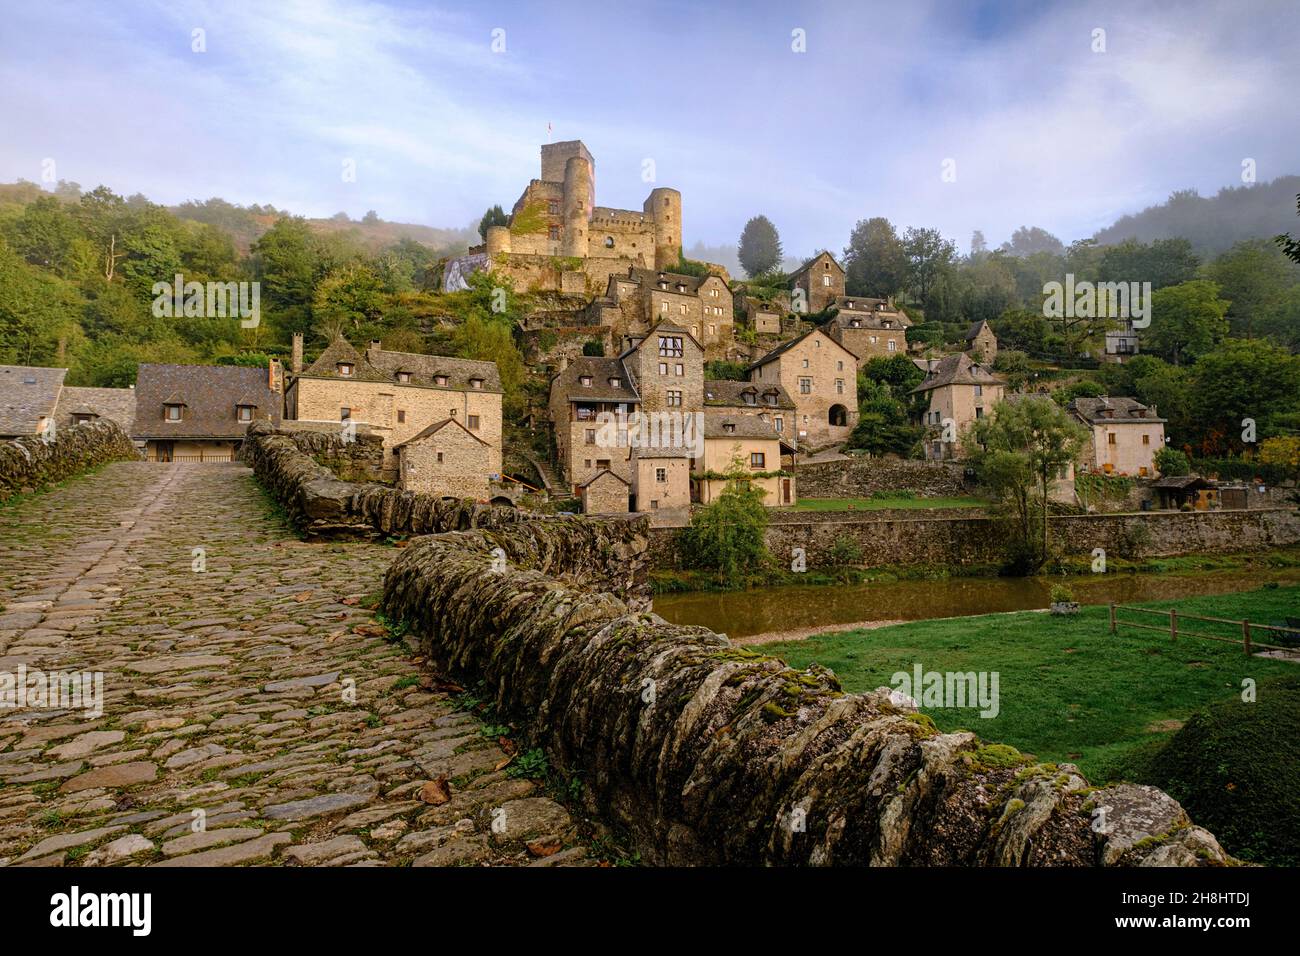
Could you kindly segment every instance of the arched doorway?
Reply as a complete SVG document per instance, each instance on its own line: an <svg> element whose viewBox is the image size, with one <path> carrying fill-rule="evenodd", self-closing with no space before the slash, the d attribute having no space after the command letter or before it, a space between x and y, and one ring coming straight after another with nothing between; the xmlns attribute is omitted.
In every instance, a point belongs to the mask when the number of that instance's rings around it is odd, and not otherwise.
<svg viewBox="0 0 1300 956"><path fill-rule="evenodd" d="M847 425L847 410L845 406L841 404L836 404L831 406L829 413L829 426L843 426Z"/></svg>

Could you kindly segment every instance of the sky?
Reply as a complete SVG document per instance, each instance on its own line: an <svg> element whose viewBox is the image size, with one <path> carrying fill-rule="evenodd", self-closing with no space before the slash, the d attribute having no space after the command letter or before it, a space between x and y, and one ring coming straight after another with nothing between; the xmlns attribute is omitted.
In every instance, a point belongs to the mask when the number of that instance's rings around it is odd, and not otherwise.
<svg viewBox="0 0 1300 956"><path fill-rule="evenodd" d="M937 227L964 252L975 228L995 247L1021 225L1041 225L1068 243L1188 187L1207 195L1241 183L1247 160L1260 182L1300 170L1300 0L1064 2L657 2L366 2L362 0L115 0L110 4L0 0L0 181L64 179L170 204L213 196L316 216L376 210L383 219L458 229L498 202L508 210L539 169L538 146L548 140L583 139L595 157L598 204L637 210L655 185L682 191L685 245L734 243L747 219L762 212L777 224L788 255L842 249L856 220L883 215L899 226Z"/></svg>

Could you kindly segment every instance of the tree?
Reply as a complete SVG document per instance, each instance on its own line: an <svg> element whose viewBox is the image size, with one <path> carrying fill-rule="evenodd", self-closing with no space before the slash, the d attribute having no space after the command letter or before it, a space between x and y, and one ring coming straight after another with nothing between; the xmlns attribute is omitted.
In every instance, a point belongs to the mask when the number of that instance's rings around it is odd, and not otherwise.
<svg viewBox="0 0 1300 956"><path fill-rule="evenodd" d="M1065 248L1060 239L1040 227L1029 227L1023 226L1015 230L1010 240L1002 244L1000 251L1016 257L1024 257L1035 253L1046 252L1055 255L1061 255Z"/></svg>
<svg viewBox="0 0 1300 956"><path fill-rule="evenodd" d="M482 217L478 226L478 232L481 239L486 240L487 231L490 226L508 226L509 218L500 205L498 204L489 208Z"/></svg>
<svg viewBox="0 0 1300 956"><path fill-rule="evenodd" d="M1151 282L1153 290L1190 281L1196 277L1200 262L1188 240L1179 238L1155 240L1149 246L1132 239L1104 249L1099 265L1099 280L1106 282Z"/></svg>
<svg viewBox="0 0 1300 956"><path fill-rule="evenodd" d="M887 298L900 292L907 284L909 263L906 251L893 226L886 218L877 217L866 220L859 220L852 232L849 243L843 252L847 291L853 295Z"/></svg>
<svg viewBox="0 0 1300 956"><path fill-rule="evenodd" d="M988 251L988 246L986 238L981 230L975 229L970 242L969 258L974 259L987 253Z"/></svg>
<svg viewBox="0 0 1300 956"><path fill-rule="evenodd" d="M362 221L364 224L371 225L377 224L381 222L380 218L375 210L368 210L363 216Z"/></svg>
<svg viewBox="0 0 1300 956"><path fill-rule="evenodd" d="M1008 387L1014 391L1019 391L1028 383L1033 373L1029 359L1025 352L1014 349L1010 349L999 347L993 363L993 368L1007 383Z"/></svg>
<svg viewBox="0 0 1300 956"><path fill-rule="evenodd" d="M1170 477L1183 476L1189 474L1191 469L1190 462L1186 454L1181 450L1170 447L1164 447L1157 450L1153 456L1153 464L1161 476Z"/></svg>
<svg viewBox="0 0 1300 956"><path fill-rule="evenodd" d="M1294 262L1300 263L1300 239L1295 239L1288 233L1276 236L1274 240L1285 255ZM1296 201L1297 215L1300 215L1300 194L1297 194Z"/></svg>
<svg viewBox="0 0 1300 956"><path fill-rule="evenodd" d="M379 277L370 268L362 266L349 266L332 273L317 285L312 305L317 331L327 342L344 333L361 333L364 337L373 331L372 325L382 313L384 304L383 292Z"/></svg>
<svg viewBox="0 0 1300 956"><path fill-rule="evenodd" d="M470 313L453 332L452 341L455 352L460 357L496 363L504 392L503 401L504 410L512 419L521 414L526 404L523 388L526 372L523 357L513 338L511 327L505 322Z"/></svg>
<svg viewBox="0 0 1300 956"><path fill-rule="evenodd" d="M1206 275L1220 286L1224 298L1231 303L1227 313L1232 335L1250 339L1259 327L1268 327L1269 321L1281 307L1290 289L1300 282L1300 271L1274 243L1261 239L1239 242L1205 268Z"/></svg>
<svg viewBox="0 0 1300 956"><path fill-rule="evenodd" d="M957 256L955 244L943 238L938 229L908 228L903 239L903 247L908 261L910 286L917 294L918 301L924 304L928 301L928 292L933 281L942 272L951 267Z"/></svg>
<svg viewBox="0 0 1300 956"><path fill-rule="evenodd" d="M1282 469L1293 478L1300 475L1300 436L1288 435L1272 437L1261 443L1258 456L1261 463L1275 466Z"/></svg>
<svg viewBox="0 0 1300 956"><path fill-rule="evenodd" d="M865 450L874 455L892 454L909 455L923 436L924 428L911 424L906 405L895 397L889 384L864 378L859 384L859 419L848 440L848 447Z"/></svg>
<svg viewBox="0 0 1300 956"><path fill-rule="evenodd" d="M772 222L765 215L759 215L750 219L746 224L740 237L738 248L738 258L747 275L752 277L771 271L778 266L782 258L782 248L778 233Z"/></svg>
<svg viewBox="0 0 1300 956"><path fill-rule="evenodd" d="M1017 552L1012 557L1017 570L1038 571L1050 557L1049 514L1050 491L1060 472L1075 461L1088 438L1087 432L1063 409L1048 397L1030 397L1013 402L1003 402L995 406L992 415L975 420L966 440L966 450L978 477L1010 509L1020 534Z"/></svg>
<svg viewBox="0 0 1300 956"><path fill-rule="evenodd" d="M718 582L728 587L737 587L743 585L746 574L765 567L771 560L764 540L769 515L763 503L764 491L749 481L744 463L737 459L730 466L726 485L716 500L696 511L691 517L691 525L682 531L683 551L688 566L714 571Z"/></svg>
<svg viewBox="0 0 1300 956"><path fill-rule="evenodd" d="M1251 444L1248 420L1255 423L1255 439L1262 440L1276 430L1273 419L1295 412L1300 401L1300 358L1279 346L1260 340L1227 339L1217 349L1201 357L1191 369L1190 413L1196 424L1201 454L1209 457L1225 450L1239 452Z"/></svg>
<svg viewBox="0 0 1300 956"><path fill-rule="evenodd" d="M1225 317L1230 303L1219 297L1219 286L1207 280L1194 280L1156 290L1151 297L1151 324L1142 339L1147 350L1179 366L1184 358L1194 359L1210 351L1228 332L1228 323Z"/></svg>

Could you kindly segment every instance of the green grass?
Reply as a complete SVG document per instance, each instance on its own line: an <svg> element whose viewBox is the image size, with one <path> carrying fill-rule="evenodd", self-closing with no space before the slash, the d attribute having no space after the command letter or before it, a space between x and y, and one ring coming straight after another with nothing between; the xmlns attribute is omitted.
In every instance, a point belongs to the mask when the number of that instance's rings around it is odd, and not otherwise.
<svg viewBox="0 0 1300 956"><path fill-rule="evenodd" d="M1161 721L1183 721L1207 704L1237 698L1244 678L1262 679L1300 673L1300 664L1245 656L1240 646L1186 636L1175 643L1157 632L1121 628L1118 636L1109 635L1108 608L1094 605L1069 618L1026 612L913 622L874 630L823 635L796 642L766 645L762 649L800 668L814 662L833 668L847 691L859 692L890 684L894 672L911 670L919 662L926 671L999 672L1000 713L994 718L981 718L977 709L926 709L941 730L969 729L987 741L1010 744L1043 760L1075 762L1095 784L1110 778L1133 750L1168 738L1175 728L1158 728ZM1150 604L1142 606L1262 623L1280 623L1284 617L1300 615L1300 585ZM1196 630L1213 630L1213 625L1183 625Z"/></svg>
<svg viewBox="0 0 1300 956"><path fill-rule="evenodd" d="M835 498L816 499L808 498L799 500L787 510L820 512L827 511L864 510L872 511L901 509L920 510L951 508L985 508L990 504L987 500L970 497L942 497L938 498Z"/></svg>

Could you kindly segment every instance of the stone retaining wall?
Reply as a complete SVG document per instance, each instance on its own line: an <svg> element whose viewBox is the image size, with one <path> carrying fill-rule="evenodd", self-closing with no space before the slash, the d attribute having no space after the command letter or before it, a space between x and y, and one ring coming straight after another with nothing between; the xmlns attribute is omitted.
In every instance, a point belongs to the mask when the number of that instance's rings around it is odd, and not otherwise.
<svg viewBox="0 0 1300 956"><path fill-rule="evenodd" d="M338 424L320 425L314 423L286 422L281 425L283 433L292 438L300 449L318 463L329 469L337 477L345 481L378 482L396 478L396 462L389 466L385 459L383 439L380 435L358 429L353 440L344 442Z"/></svg>
<svg viewBox="0 0 1300 956"><path fill-rule="evenodd" d="M26 437L0 442L0 501L16 493L31 491L111 461L139 459L139 455L129 438L116 423L104 420L59 429L54 440L47 442L38 437Z"/></svg>
<svg viewBox="0 0 1300 956"><path fill-rule="evenodd" d="M841 498L868 497L879 491L912 491L919 497L952 497L972 494L975 485L964 480L964 467L960 464L891 458L853 457L849 459L797 465L796 470L800 498Z"/></svg>
<svg viewBox="0 0 1300 956"><path fill-rule="evenodd" d="M883 519L879 513L843 512L815 514L788 512L775 517L765 533L768 550L783 558L796 547L804 549L809 566L826 566L832 546L841 539L855 543L864 555L863 566L913 565L981 566L1000 563L1004 556L1006 530L995 518L963 516L948 511L945 517L916 517L895 511ZM1057 516L1051 520L1053 546L1066 556L1087 556L1098 546L1114 557L1133 558L1258 551L1300 544L1300 512L1284 508L1268 510L1201 512L1167 512ZM679 566L674 529L655 529L651 531L650 567L665 569Z"/></svg>
<svg viewBox="0 0 1300 956"><path fill-rule="evenodd" d="M565 580L569 562L621 561L618 549L600 548L582 521L551 528L534 523L424 537L400 553L386 576L383 608L388 617L408 622L430 658L464 679L483 681L502 715L518 724L531 744L544 748L553 769L580 781L586 808L623 831L645 862L670 865L1203 865L1229 861L1210 833L1191 825L1178 803L1155 788L1123 784L1092 792L1073 766L999 762L971 732L942 734L906 700L891 699L888 690L846 695L831 672L816 666L799 672L701 627L678 626ZM497 548L510 556L504 568L493 558ZM1095 831L1093 808L1105 808Z"/></svg>

